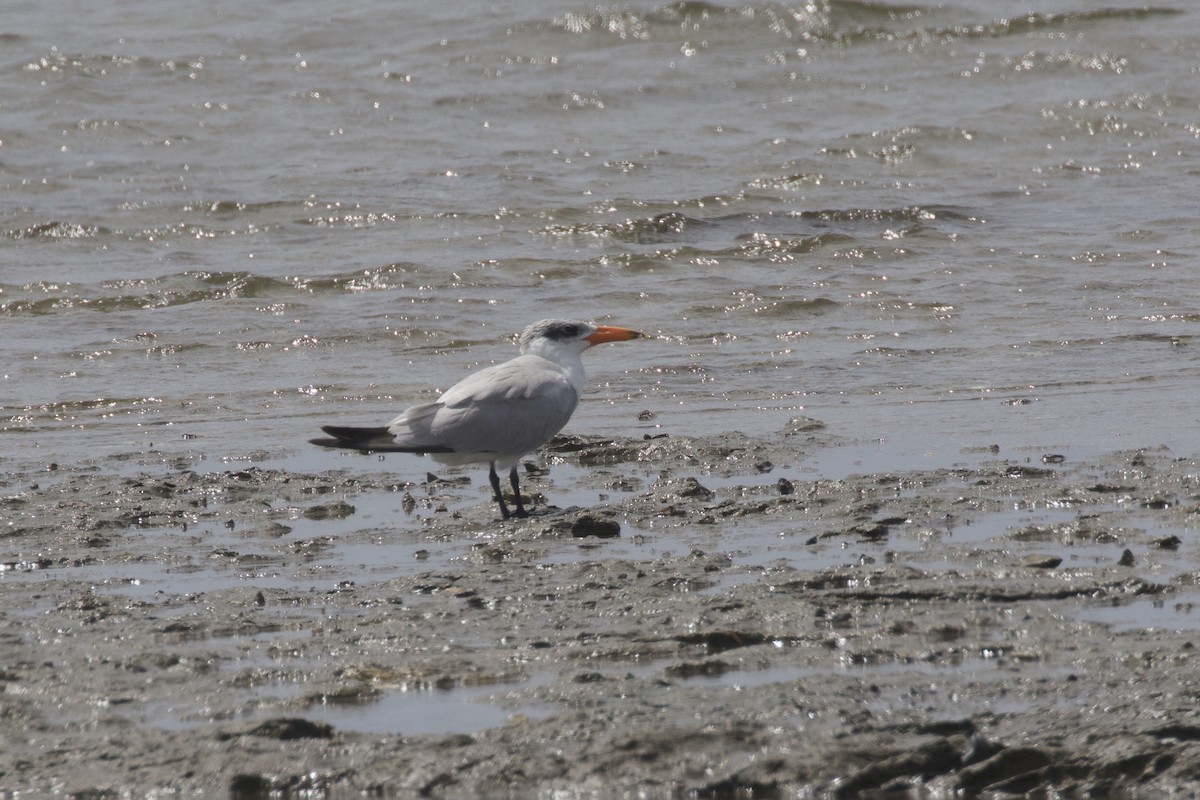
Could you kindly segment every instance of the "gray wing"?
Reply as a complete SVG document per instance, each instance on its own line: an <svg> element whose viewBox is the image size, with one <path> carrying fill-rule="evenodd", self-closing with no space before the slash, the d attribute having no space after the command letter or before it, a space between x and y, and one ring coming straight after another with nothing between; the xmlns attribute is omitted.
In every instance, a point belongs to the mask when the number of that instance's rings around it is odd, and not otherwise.
<svg viewBox="0 0 1200 800"><path fill-rule="evenodd" d="M474 374L445 392L437 402L411 407L387 426L397 442L409 447L443 448L457 454L518 457L540 446L566 425L577 406L579 396L561 368L541 358L523 356Z"/></svg>

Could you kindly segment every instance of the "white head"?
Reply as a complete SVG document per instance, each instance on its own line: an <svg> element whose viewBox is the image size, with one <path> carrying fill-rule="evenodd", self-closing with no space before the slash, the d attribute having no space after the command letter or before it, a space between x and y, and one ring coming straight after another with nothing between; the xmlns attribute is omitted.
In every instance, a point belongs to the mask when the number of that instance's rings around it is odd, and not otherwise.
<svg viewBox="0 0 1200 800"><path fill-rule="evenodd" d="M592 345L608 342L622 341L642 337L640 333L629 329L610 326L597 326L586 322L550 319L533 323L524 330L519 338L520 351L524 354L533 354L550 357L554 354L569 353L577 355Z"/></svg>

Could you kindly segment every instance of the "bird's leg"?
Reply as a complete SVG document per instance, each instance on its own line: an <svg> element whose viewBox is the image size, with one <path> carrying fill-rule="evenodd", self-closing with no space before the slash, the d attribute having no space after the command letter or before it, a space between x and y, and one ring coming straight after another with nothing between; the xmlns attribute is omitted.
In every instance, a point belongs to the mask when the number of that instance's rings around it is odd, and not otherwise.
<svg viewBox="0 0 1200 800"><path fill-rule="evenodd" d="M490 463L489 479L494 491L496 499L499 505L502 519L506 520L510 518L510 513L503 498L500 483L500 479L495 469L495 462ZM520 502L518 495L518 508Z"/></svg>
<svg viewBox="0 0 1200 800"><path fill-rule="evenodd" d="M510 471L510 480L514 493L516 509L514 516L521 518L527 518L528 514L523 505L519 484L518 473L518 468L515 464Z"/></svg>

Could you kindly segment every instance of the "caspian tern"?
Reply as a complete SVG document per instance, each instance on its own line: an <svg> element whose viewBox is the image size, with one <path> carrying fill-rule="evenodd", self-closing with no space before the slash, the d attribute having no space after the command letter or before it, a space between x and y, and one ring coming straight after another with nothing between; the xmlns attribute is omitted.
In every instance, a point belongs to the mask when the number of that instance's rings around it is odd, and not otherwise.
<svg viewBox="0 0 1200 800"><path fill-rule="evenodd" d="M512 516L504 500L498 471L508 468L518 517L528 517L520 495L517 465L522 456L545 443L566 425L577 405L585 383L581 353L592 345L641 338L642 334L625 328L551 319L528 325L519 338L520 356L476 372L447 390L434 402L412 406L383 427L322 426L323 431L333 437L309 440L316 445L369 452L392 451L426 454L445 464L490 463L489 477L503 520Z"/></svg>

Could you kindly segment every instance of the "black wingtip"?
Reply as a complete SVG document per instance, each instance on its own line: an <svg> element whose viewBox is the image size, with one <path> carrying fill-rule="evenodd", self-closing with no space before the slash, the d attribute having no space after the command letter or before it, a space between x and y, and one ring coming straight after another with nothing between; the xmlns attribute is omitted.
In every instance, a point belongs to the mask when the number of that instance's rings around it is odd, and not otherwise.
<svg viewBox="0 0 1200 800"><path fill-rule="evenodd" d="M386 427L365 428L359 427L323 425L320 430L334 438L321 438L311 439L310 443L323 447L351 449L366 451L385 448L394 441L390 433Z"/></svg>
<svg viewBox="0 0 1200 800"><path fill-rule="evenodd" d="M392 433L385 427L370 428L326 425L320 428L334 438L317 438L308 440L313 444L322 447L355 450L366 453L375 452L405 452L421 454L454 452L452 448L440 445L415 445L397 442Z"/></svg>

